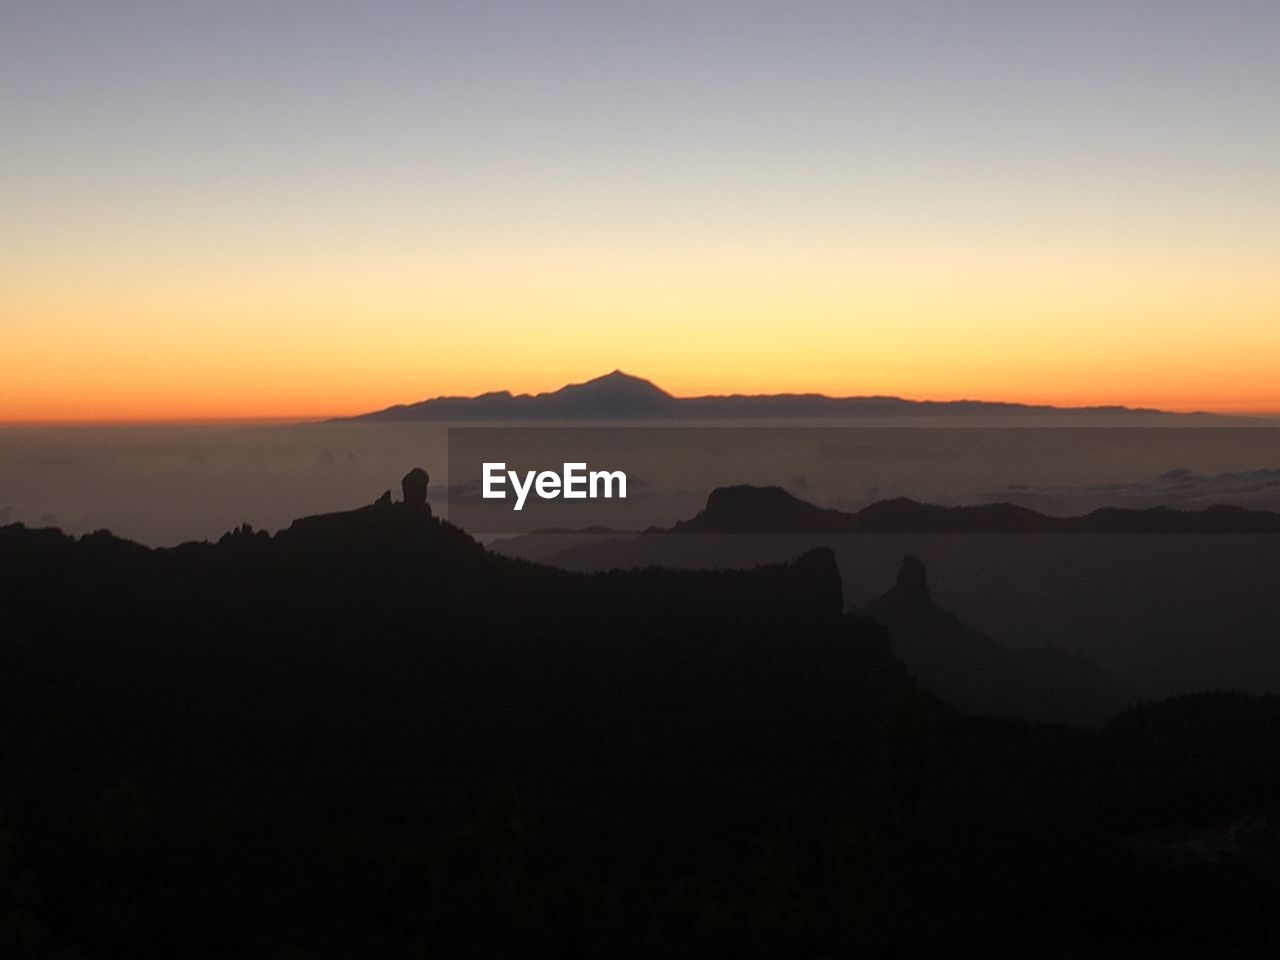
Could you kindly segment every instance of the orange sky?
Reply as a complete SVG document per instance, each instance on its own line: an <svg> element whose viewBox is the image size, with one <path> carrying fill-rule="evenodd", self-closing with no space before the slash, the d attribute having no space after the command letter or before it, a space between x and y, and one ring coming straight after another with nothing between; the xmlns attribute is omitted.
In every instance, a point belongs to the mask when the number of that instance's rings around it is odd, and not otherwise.
<svg viewBox="0 0 1280 960"><path fill-rule="evenodd" d="M549 390L621 367L679 394L802 391L1280 413L1280 74L1274 52L1280 5L1188 8L1172 18L1157 4L926 4L820 4L797 18L786 4L510 5L499 19L483 5L394 4L373 18L355 4L295 15L275 5L235 5L138 5L125 2L66 14L51 4L18 5L0 32L0 211L0 422L328 417L446 394Z"/></svg>
<svg viewBox="0 0 1280 960"><path fill-rule="evenodd" d="M889 394L932 399L974 398L1076 405L1103 403L1240 412L1280 412L1280 274L1261 258L1222 259L1205 250L1167 249L1119 259L1106 250L1030 244L1011 253L1000 245L967 249L936 243L897 247L727 245L660 250L638 245L544 249L537 254L401 251L376 247L320 257L166 257L163 272L92 256L56 272L18 273L0 293L5 319L6 374L0 385L0 419L7 421L88 421L327 416L359 412L442 394L547 390L621 367L677 393L819 391L834 395Z"/></svg>

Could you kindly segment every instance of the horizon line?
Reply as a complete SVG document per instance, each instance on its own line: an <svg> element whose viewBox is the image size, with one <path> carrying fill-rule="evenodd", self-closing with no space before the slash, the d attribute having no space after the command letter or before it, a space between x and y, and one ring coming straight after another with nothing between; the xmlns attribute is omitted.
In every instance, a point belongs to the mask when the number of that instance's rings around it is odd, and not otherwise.
<svg viewBox="0 0 1280 960"><path fill-rule="evenodd" d="M233 426L318 423L356 418L397 408L414 406L440 399L473 399L491 393L507 392L514 396L538 396L616 376L642 381L666 393L654 380L616 367L608 372L537 391L514 392L508 388L487 389L471 393L444 393L407 401L401 401L344 412L184 415L171 416L142 414L135 416L96 418L68 417L0 418L0 428L124 426ZM850 399L890 399L919 404L949 404L972 403L1051 409L1064 412L1112 409L1141 413L1193 416L1199 415L1271 420L1280 418L1280 408L1269 410L1227 408L1133 405L1122 402L1071 402L967 396L939 399L932 397L914 397L896 393L828 393L812 390L786 390L763 392L737 391L713 393L667 394L676 400L736 397L812 396L835 400Z"/></svg>
<svg viewBox="0 0 1280 960"><path fill-rule="evenodd" d="M313 425L352 420L365 415L425 401L415 401L408 403L398 403L376 409L342 413L186 416L146 416L91 419L83 418L11 419L0 418L0 429L18 429L170 426L212 427ZM894 398L923 403L953 403L970 402L1026 406L1033 414L1036 408L1045 407L1064 412L1078 411L1083 414L1107 408L1139 413L1233 418L1256 421L1280 420L1280 410L1270 411L1191 408L1186 409L1139 407L1131 407L1121 404L1055 405L1057 404L997 400L981 401L966 399L953 401L917 400L910 398ZM786 419L800 420L815 419L801 416ZM600 420L617 420L617 417L601 417ZM443 419L437 422L444 424L450 422ZM877 419L870 415L863 419Z"/></svg>

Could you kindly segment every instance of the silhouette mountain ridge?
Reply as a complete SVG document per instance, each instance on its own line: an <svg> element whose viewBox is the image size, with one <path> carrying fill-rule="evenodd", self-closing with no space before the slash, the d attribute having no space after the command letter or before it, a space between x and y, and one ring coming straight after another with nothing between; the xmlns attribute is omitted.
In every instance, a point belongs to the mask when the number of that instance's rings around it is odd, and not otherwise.
<svg viewBox="0 0 1280 960"><path fill-rule="evenodd" d="M1105 507L1077 516L1054 516L1006 502L966 506L944 506L902 497L878 501L853 512L815 505L778 486L731 485L712 489L702 510L691 518L675 522L670 528L654 528L653 532L688 533L986 533L1071 534L1171 533L1280 534L1280 513L1222 504L1186 511L1163 506L1144 508Z"/></svg>
<svg viewBox="0 0 1280 960"><path fill-rule="evenodd" d="M139 565L153 572L172 564L237 562L270 557L272 565L299 562L361 570L359 578L371 576L373 571L392 572L392 579L448 568L450 580L473 578L472 592L486 585L499 588L516 582L523 591L536 583L552 592L591 590L601 585L608 592L628 589L626 582L653 578L698 579L698 572L683 571L575 573L491 552L462 528L432 514L427 505L391 500L389 492L372 504L348 510L300 517L274 533L244 525L225 532L217 541L192 541L170 547L148 547L101 529L75 537L52 527L29 527L19 522L0 526L0 560L26 563L26 577L36 582L41 564L31 558L85 565ZM744 575L761 581L744 595L770 595L769 603L839 615L844 609L841 580L832 550L818 546L799 555L792 562L764 566L731 574L715 572L709 575L725 584Z"/></svg>
<svg viewBox="0 0 1280 960"><path fill-rule="evenodd" d="M816 392L738 393L677 397L650 380L616 369L601 376L546 392L515 394L508 390L489 391L473 396L444 395L348 417L335 418L335 422L446 420L734 419L931 416L996 416L1081 414L1092 415L1158 415L1162 417L1217 417L1211 414L1173 414L1154 409L1107 405L1072 407L967 399L945 400L914 400L888 394L832 396Z"/></svg>

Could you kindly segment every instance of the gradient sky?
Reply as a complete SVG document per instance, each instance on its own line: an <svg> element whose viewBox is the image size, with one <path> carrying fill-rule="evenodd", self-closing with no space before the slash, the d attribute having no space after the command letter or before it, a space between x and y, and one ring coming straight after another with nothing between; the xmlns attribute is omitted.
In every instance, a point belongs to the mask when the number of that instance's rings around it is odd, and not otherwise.
<svg viewBox="0 0 1280 960"><path fill-rule="evenodd" d="M1280 2L1259 2L715 2L219 3L4 1L0 8L0 421L335 415L443 393L548 389L621 367L680 393L803 390L1280 412Z"/></svg>

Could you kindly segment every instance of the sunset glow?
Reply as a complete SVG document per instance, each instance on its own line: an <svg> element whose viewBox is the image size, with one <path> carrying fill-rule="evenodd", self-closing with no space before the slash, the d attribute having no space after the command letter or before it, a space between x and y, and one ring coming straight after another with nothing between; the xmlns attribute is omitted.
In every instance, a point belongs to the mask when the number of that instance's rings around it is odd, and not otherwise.
<svg viewBox="0 0 1280 960"><path fill-rule="evenodd" d="M1067 12L1030 19L1007 7L995 36L926 3L908 30L880 6L815 8L799 23L777 9L731 29L711 13L664 9L660 30L635 14L533 6L510 23L392 4L374 24L348 11L306 21L270 16L248 33L213 12L155 12L130 26L87 10L74 22L29 7L0 43L0 109L8 130L0 167L5 214L0 220L0 422L329 417L445 394L547 391L621 366L679 395L794 391L1280 414L1280 130L1272 12L1153 23L1134 6L1101 37ZM452 52L462 38L492 50L484 69ZM1062 47L1091 70L1061 81ZM762 57L774 67L770 84L751 68Z"/></svg>

